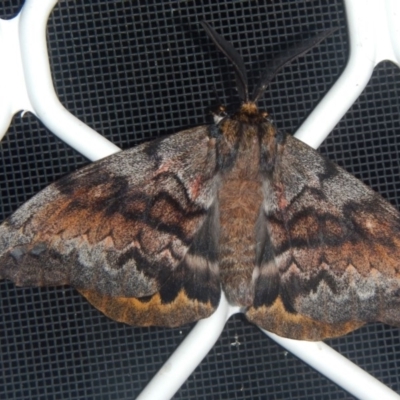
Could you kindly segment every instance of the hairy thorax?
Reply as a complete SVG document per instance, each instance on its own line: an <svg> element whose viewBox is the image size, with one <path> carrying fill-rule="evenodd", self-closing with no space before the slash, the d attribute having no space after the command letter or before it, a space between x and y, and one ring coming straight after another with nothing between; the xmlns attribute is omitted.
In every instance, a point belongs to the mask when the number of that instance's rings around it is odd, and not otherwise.
<svg viewBox="0 0 400 400"><path fill-rule="evenodd" d="M261 185L259 169L260 157L260 145L257 135L253 135L240 143L234 164L229 170L223 174L222 184L219 193L220 221L219 256L220 276L223 289L227 296L230 303L243 307L251 305L254 297L253 271L255 266L256 252L256 236L255 228L262 200Z"/></svg>

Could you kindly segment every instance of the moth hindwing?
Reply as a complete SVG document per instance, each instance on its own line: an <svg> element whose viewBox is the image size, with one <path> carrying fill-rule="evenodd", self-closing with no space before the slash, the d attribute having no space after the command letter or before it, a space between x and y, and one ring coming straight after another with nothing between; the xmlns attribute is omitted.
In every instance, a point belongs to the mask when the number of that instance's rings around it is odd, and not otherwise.
<svg viewBox="0 0 400 400"><path fill-rule="evenodd" d="M26 203L0 226L0 276L21 285L72 285L96 307L113 319L135 325L177 326L209 316L217 307L222 289L230 303L240 306L249 320L266 329L290 338L315 340L342 335L372 320L400 326L399 296L400 222L399 213L378 195L355 178L295 138L277 130L264 111L258 110L256 102L276 72L293 59L314 46L332 32L322 34L280 57L264 75L250 97L243 61L239 53L208 24L203 23L207 33L234 66L242 105L233 115L219 115L214 125L196 127L109 157L86 167L51 185Z"/></svg>

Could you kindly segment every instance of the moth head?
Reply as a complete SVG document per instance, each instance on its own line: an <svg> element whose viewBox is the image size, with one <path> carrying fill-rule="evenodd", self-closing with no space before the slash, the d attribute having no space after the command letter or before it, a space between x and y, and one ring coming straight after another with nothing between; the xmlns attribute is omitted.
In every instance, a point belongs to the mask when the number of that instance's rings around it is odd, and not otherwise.
<svg viewBox="0 0 400 400"><path fill-rule="evenodd" d="M251 103L256 107L257 102L263 94L270 83L281 69L299 57L305 54L318 45L318 44L338 29L336 28L330 29L319 34L290 48L272 61L267 67L265 71L261 76L251 95L249 95L247 75L244 62L241 56L231 43L226 40L220 35L206 22L202 20L201 24L208 35L212 40L220 51L227 57L234 67L237 87L239 96L244 104Z"/></svg>

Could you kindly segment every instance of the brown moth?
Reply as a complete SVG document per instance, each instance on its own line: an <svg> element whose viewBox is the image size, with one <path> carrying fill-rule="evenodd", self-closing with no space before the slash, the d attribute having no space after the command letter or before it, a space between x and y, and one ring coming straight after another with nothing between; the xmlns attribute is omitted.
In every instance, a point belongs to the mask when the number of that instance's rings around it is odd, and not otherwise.
<svg viewBox="0 0 400 400"><path fill-rule="evenodd" d="M269 82L280 68L321 41L327 34L320 36L278 59L261 79L253 94L249 96L244 63L236 50L207 24L203 23L207 33L232 63L235 69L239 94L244 101L235 114L225 116L223 110L215 116L216 124L209 126L201 126L121 152L92 164L51 185L26 203L0 226L0 277L24 286L72 285L103 313L115 320L138 326L179 326L211 315L218 305L222 289L230 303L241 307L248 320L267 330L289 338L315 340L343 335L372 320L400 326L400 216L396 209L368 187L300 141L276 129L266 112L258 110L256 103Z"/></svg>

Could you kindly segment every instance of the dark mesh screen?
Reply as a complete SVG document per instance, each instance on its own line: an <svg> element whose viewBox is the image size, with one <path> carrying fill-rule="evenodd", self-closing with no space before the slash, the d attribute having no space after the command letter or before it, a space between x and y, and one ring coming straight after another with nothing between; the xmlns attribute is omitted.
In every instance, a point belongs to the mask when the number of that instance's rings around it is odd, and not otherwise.
<svg viewBox="0 0 400 400"><path fill-rule="evenodd" d="M208 21L240 50L249 69L251 83L258 79L267 60L292 43L334 26L341 28L311 53L285 69L271 86L260 105L269 110L279 128L294 132L339 75L347 61L348 45L344 7L340 1L138 1L77 1L60 1L51 15L48 26L49 51L56 90L63 104L76 116L122 148L128 148L150 139L211 121L206 109L215 102L214 86L224 103L237 102L232 68L206 36L199 24L203 20ZM93 308L75 291L69 288L45 289L16 288L12 283L0 282L0 299L0 399L131 399L136 396L190 330L191 326L176 329L134 328L111 321ZM271 341L241 316L235 316L230 320L216 345L175 397L179 399L351 399L351 396ZM367 89L339 124L321 149L324 154L370 185L398 207L400 196L399 173L399 115L400 81L398 69L388 62L377 68ZM42 188L88 161L51 134L33 115L15 116L7 135L0 145L1 211L4 218ZM399 390L400 351L399 330L379 324L371 324L341 339L328 341L334 348L395 390ZM11 18L19 9L21 1L3 1L0 6L1 18Z"/></svg>

